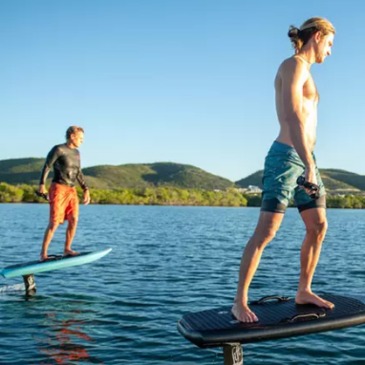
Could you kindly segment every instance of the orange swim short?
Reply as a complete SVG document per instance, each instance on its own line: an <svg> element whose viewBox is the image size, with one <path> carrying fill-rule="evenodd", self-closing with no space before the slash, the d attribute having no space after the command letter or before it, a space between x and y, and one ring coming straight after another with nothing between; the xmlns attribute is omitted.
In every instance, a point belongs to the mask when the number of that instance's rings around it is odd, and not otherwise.
<svg viewBox="0 0 365 365"><path fill-rule="evenodd" d="M69 220L72 218L77 218L79 211L79 202L76 189L77 188L55 183L52 183L49 190L50 212L50 220L51 222L63 224L65 220Z"/></svg>

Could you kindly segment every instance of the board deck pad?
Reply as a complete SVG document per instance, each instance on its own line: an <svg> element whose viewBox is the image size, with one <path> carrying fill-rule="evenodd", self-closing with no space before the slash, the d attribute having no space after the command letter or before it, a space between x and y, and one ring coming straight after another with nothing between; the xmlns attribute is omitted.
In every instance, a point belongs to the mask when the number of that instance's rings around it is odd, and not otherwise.
<svg viewBox="0 0 365 365"><path fill-rule="evenodd" d="M328 310L312 305L296 305L293 298L285 298L278 300L251 302L250 307L259 318L259 322L246 324L236 320L231 313L231 306L185 314L178 324L178 330L184 337L199 347L205 347L222 346L228 343L247 343L295 336L337 329L365 323L365 300L330 294L320 294L323 298L334 303L336 308Z"/></svg>
<svg viewBox="0 0 365 365"><path fill-rule="evenodd" d="M74 256L59 256L55 258L49 260L41 261L33 261L25 263L17 264L9 266L3 269L0 273L3 277L8 278L19 276L29 275L53 270L61 269L79 265L87 264L99 259L107 254L113 249L109 248L100 251L80 253Z"/></svg>

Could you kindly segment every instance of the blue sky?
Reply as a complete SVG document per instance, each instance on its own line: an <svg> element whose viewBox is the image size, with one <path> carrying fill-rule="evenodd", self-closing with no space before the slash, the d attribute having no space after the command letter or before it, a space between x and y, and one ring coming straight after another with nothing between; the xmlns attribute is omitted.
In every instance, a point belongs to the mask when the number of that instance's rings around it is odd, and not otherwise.
<svg viewBox="0 0 365 365"><path fill-rule="evenodd" d="M316 151L318 165L323 168L339 168L365 175L362 158L365 154L364 136L365 132L364 74L365 4L362 0L308 0L304 2L260 0L64 0L60 1L38 0L0 0L0 30L1 44L0 71L0 108L1 138L0 159L31 157L44 157L53 145L64 142L64 132L69 125L81 125L85 130L85 142L80 148L83 167L105 164L146 163L168 161L193 165L235 181L263 168L264 156L279 131L275 112L273 82L278 64L293 53L287 34L289 24L299 26L311 16L323 16L332 21L337 31L331 56L321 65L314 65L312 71L320 94L318 136Z"/></svg>

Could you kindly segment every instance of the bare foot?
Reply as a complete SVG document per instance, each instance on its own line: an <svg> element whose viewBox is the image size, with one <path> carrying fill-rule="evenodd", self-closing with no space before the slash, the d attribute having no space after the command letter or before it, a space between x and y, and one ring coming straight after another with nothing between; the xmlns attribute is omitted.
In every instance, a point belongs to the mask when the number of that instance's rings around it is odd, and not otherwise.
<svg viewBox="0 0 365 365"><path fill-rule="evenodd" d="M64 256L77 256L79 253L75 251L71 250L65 250L64 252Z"/></svg>
<svg viewBox="0 0 365 365"><path fill-rule="evenodd" d="M48 260L48 255L46 254L42 254L41 252L40 257L40 261L44 261Z"/></svg>
<svg viewBox="0 0 365 365"><path fill-rule="evenodd" d="M236 319L241 322L248 323L258 322L259 321L257 317L254 312L251 311L247 305L245 305L239 304L235 301L232 307L231 312Z"/></svg>
<svg viewBox="0 0 365 365"><path fill-rule="evenodd" d="M334 309L334 304L321 298L313 293L308 291L300 291L302 292L297 292L297 294L295 300L296 304L302 305L305 304L313 304L319 307L330 309Z"/></svg>

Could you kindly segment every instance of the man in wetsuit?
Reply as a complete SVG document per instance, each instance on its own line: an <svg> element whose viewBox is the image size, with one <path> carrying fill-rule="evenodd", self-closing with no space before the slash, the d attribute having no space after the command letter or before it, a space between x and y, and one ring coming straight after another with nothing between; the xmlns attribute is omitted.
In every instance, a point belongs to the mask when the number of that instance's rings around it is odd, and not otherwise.
<svg viewBox="0 0 365 365"><path fill-rule="evenodd" d="M248 290L259 263L264 248L274 237L280 226L290 199L294 198L306 228L306 232L301 251L301 270L298 288L295 300L297 304L312 304L331 309L334 305L313 293L311 287L313 277L327 228L325 205L325 192L313 153L316 141L317 107L319 96L309 68L315 63L322 63L326 57L330 55L335 33L334 27L328 20L321 18L312 18L304 22L300 29L291 26L288 35L295 49L295 54L280 65L275 80L276 109L281 131L269 151L265 161L261 212L255 232L246 245L241 262L237 292L231 313L241 322L257 322L258 318L248 305ZM304 189L297 186L297 177L304 176L310 187Z"/></svg>
<svg viewBox="0 0 365 365"><path fill-rule="evenodd" d="M49 223L44 235L42 250L40 256L41 260L47 260L48 256L48 247L59 225L64 223L64 220L68 220L68 225L66 233L66 238L64 250L64 255L74 255L78 253L71 249L72 242L77 228L79 208L79 203L75 184L77 180L83 190L83 200L84 204L89 204L90 200L90 194L80 167L80 154L77 148L83 143L84 135L84 131L81 127L71 126L66 130L66 143L54 146L48 154L41 175L39 189L39 194L47 194L45 185L47 177L52 167L54 171L54 175L49 192L50 210L50 216Z"/></svg>

